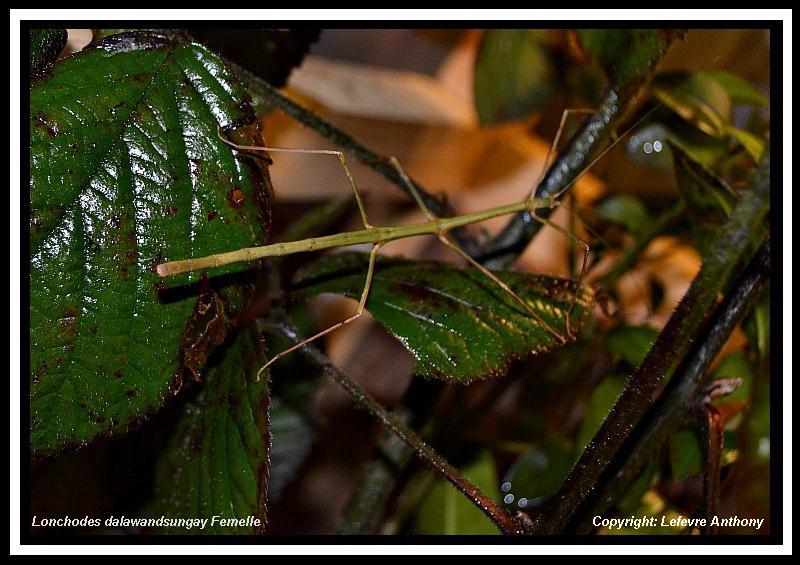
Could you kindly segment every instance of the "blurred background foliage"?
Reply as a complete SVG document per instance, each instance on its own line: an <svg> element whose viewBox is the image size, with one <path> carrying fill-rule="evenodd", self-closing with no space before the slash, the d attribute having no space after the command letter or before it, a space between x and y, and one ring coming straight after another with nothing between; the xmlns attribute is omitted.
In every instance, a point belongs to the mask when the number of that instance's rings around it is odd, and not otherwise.
<svg viewBox="0 0 800 565"><path fill-rule="evenodd" d="M512 365L506 377L465 386L411 378L414 359L369 316L325 340L325 354L384 404L396 411L488 494L511 509L534 510L552 495L599 426L698 270L710 234L727 216L769 139L769 32L752 30L692 30L671 49L626 123L653 112L582 179L553 219L592 244L588 282L600 286L609 299L575 344ZM519 200L537 179L565 108L595 108L607 84L601 64L612 45L598 44L590 31L536 30L340 30L196 32L195 37L272 84L382 155L396 155L413 177L433 192L442 192L460 213ZM430 472L308 360L296 355L282 359L272 372L270 504L270 534L377 533L471 534L498 533L485 516L447 483ZM769 518L770 459L769 300L765 296L752 316L731 336L708 378L740 378L742 383L733 393L715 400L725 426L720 514ZM31 509L37 514L135 512L153 487L147 479L160 429L171 416L166 412L127 437L98 442L77 452L33 463ZM273 210L273 241L355 228L359 221L337 162L319 157L281 155L270 169L277 196ZM690 419L668 439L613 508L618 515L693 515L702 499L702 437ZM423 219L406 198L373 170L356 162L353 167L374 225L392 225ZM545 229L517 260L516 269L566 276L576 273L580 255L568 239ZM259 306L267 313L279 301L302 332L348 316L353 302L327 294L307 304L264 295ZM334 147L252 92L269 145L310 148ZM418 238L386 245L386 254L453 262L457 259L435 242ZM272 265L272 276L287 282L306 259L291 258ZM264 332L271 352L284 349L286 342L265 323ZM71 30L66 52L77 50L88 30ZM502 219L473 230L477 239L500 230ZM583 121L582 115L568 119L560 148Z"/></svg>

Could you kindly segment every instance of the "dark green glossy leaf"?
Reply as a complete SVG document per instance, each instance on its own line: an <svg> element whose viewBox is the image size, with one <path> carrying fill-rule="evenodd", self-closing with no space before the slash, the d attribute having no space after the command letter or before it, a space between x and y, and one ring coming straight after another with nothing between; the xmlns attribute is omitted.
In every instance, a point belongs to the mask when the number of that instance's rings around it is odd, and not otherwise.
<svg viewBox="0 0 800 565"><path fill-rule="evenodd" d="M505 474L501 488L504 497L503 502L512 509L533 509L543 504L555 492L565 479L574 462L574 454L572 449L560 443L551 442L545 444L532 447L515 460Z"/></svg>
<svg viewBox="0 0 800 565"><path fill-rule="evenodd" d="M558 339L499 287L476 269L460 269L443 263L410 261L382 256L377 263L367 308L417 359L416 374L464 382L503 373L512 360L551 349L559 345ZM588 318L587 303L592 300L591 290L584 288L576 294L575 284L568 280L517 272L496 272L498 276L523 298L553 330L566 336L566 317L572 301L576 300L570 319L572 332L579 330ZM301 296L311 296L328 292L359 298L365 281L367 255L358 253L345 253L326 257L298 274L296 289Z"/></svg>
<svg viewBox="0 0 800 565"><path fill-rule="evenodd" d="M644 79L651 73L655 64L661 57L673 40L680 33L676 30L618 29L586 29L577 32L581 47L605 69L613 86L622 87Z"/></svg>
<svg viewBox="0 0 800 565"><path fill-rule="evenodd" d="M31 75L38 73L48 65L54 62L66 44L67 40L67 29L30 29L30 67Z"/></svg>
<svg viewBox="0 0 800 565"><path fill-rule="evenodd" d="M169 533L250 534L262 532L266 523L266 503L270 437L270 423L267 414L269 395L267 379L255 380L256 374L265 361L260 338L248 327L235 332L217 351L204 372L204 381L198 394L183 406L181 416L156 467L153 506L146 511L148 516L175 518L207 518L209 522L205 529L188 532L184 527L166 528ZM260 525L210 524L213 516L241 519L253 517L260 521Z"/></svg>
<svg viewBox="0 0 800 565"><path fill-rule="evenodd" d="M627 383L627 377L615 375L606 378L595 387L590 396L579 428L576 440L576 446L579 452L584 449L595 435Z"/></svg>
<svg viewBox="0 0 800 565"><path fill-rule="evenodd" d="M270 460L269 500L274 504L282 495L285 489L294 479L311 450L315 436L317 415L313 399L323 377L319 368L308 361L305 356L285 356L270 367L271 380L270 431L273 439ZM293 344L279 332L271 332L266 336L270 351L279 352L289 347ZM293 314L294 319L300 317Z"/></svg>
<svg viewBox="0 0 800 565"><path fill-rule="evenodd" d="M415 526L416 533L424 534L467 535L499 535L497 528L484 513L447 481L438 477L418 509ZM464 476L491 498L499 502L502 496L498 488L498 480L494 462L490 453L483 450L474 462L460 469Z"/></svg>
<svg viewBox="0 0 800 565"><path fill-rule="evenodd" d="M290 404L280 398L274 397L269 409L270 429L273 440L273 445L270 455L270 476L269 495L272 503L276 502L283 494L285 489L293 480L311 451L314 438L315 428L306 410Z"/></svg>
<svg viewBox="0 0 800 565"><path fill-rule="evenodd" d="M223 309L231 316L245 298L240 287L228 288L218 297L226 305L186 324L196 305L198 288L186 285L198 276L182 276L167 282L159 279L154 267L162 261L210 254L265 242L261 217L268 217L266 186L249 161L241 160L217 137L217 127L230 128L251 119L246 93L217 57L200 46L175 43L155 34L118 34L55 64L48 74L32 86L30 96L31 161L30 200L31 444L34 452L51 452L70 444L82 444L102 433L123 431L152 412L181 385L181 362L197 371L212 345L224 336ZM248 267L230 266L221 271L227 277L212 279L210 287L218 289ZM223 323L216 336L209 336L205 324L214 321ZM259 132L251 126L242 137L256 142Z"/></svg>
<svg viewBox="0 0 800 565"><path fill-rule="evenodd" d="M522 118L544 106L556 90L556 73L547 48L547 30L488 30L483 37L475 65L474 86L476 107L480 123L486 125Z"/></svg>
<svg viewBox="0 0 800 565"><path fill-rule="evenodd" d="M648 326L620 326L609 333L607 340L607 345L612 352L623 359L633 367L637 367L644 359L659 334L658 330Z"/></svg>
<svg viewBox="0 0 800 565"><path fill-rule="evenodd" d="M652 221L646 208L640 199L631 195L621 194L613 195L603 200L597 207L597 216L606 220L624 225L630 233L635 234L639 233Z"/></svg>
<svg viewBox="0 0 800 565"><path fill-rule="evenodd" d="M137 31L135 28L103 28L99 29L93 29L93 41L99 41L108 37L108 36Z"/></svg>

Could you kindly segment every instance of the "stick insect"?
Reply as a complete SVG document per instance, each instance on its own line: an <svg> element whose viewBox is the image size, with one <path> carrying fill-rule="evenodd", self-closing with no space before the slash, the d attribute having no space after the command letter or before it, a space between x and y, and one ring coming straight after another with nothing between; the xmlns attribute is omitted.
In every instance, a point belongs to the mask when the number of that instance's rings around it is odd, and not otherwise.
<svg viewBox="0 0 800 565"><path fill-rule="evenodd" d="M557 133L548 151L540 177L526 198L518 202L471 213L449 217L437 217L424 202L417 188L395 157L389 157L389 161L419 208L429 220L415 224L391 227L378 227L370 224L360 191L343 152L336 150L291 148L245 145L237 144L227 139L218 128L219 138L234 150L246 153L273 152L331 155L336 157L348 180L358 207L364 229L336 234L237 250L200 257L167 262L157 265L157 274L164 277L219 267L233 263L255 261L265 258L360 244L372 244L363 290L354 314L307 338L275 355L258 371L257 378L278 359L358 319L363 315L373 279L378 251L388 242L405 238L424 235L434 235L445 245L463 258L525 310L528 315L562 345L575 338L569 319L577 299L577 289L566 313L564 334L552 327L519 295L448 236L449 232L457 228L520 212L529 212L535 220L551 227L578 244L584 252L576 287L579 288L587 267L590 249L587 243L536 211L546 209L552 210L560 205L559 197L576 183L578 179L639 124L650 112L622 135L617 137L570 182L553 195L538 198L535 193L549 166L569 116L575 113L593 113L591 109L567 109L563 112Z"/></svg>

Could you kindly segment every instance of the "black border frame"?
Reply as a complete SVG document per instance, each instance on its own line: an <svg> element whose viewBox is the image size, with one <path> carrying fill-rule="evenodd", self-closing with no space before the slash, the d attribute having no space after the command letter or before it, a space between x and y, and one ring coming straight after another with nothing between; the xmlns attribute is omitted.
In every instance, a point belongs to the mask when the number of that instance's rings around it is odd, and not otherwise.
<svg viewBox="0 0 800 565"><path fill-rule="evenodd" d="M771 349L770 442L773 446L770 463L770 535L683 536L647 535L592 536L560 535L543 537L515 536L434 536L412 535L380 536L312 535L239 536L231 535L161 535L117 536L101 534L33 534L25 526L30 516L29 382L28 378L21 378L20 412L21 416L20 545L222 545L231 544L264 545L290 544L335 545L390 545L399 543L413 545L458 545L471 544L502 545L637 545L678 544L683 546L748 545L782 545L784 537L783 510L783 316L782 213L770 214L770 231L780 235L771 239L773 261L770 268L770 345ZM773 144L781 144L783 136L783 20L712 20L614 21L568 20L453 20L449 21L377 20L343 20L339 21L283 20L269 22L272 27L315 27L321 24L330 29L423 28L429 29L496 28L559 28L631 28L688 27L694 29L770 29L770 136ZM20 93L21 109L29 105L30 60L28 54L31 29L49 27L92 28L173 28L185 21L159 20L110 21L106 20L21 20ZM22 304L30 305L30 268L27 226L30 204L26 199L20 209L20 264ZM21 179L20 194L27 194L26 182L30 175L28 148L30 143L29 120L26 114L20 113L20 167ZM783 210L783 151L772 153L770 200L777 196L778 210ZM30 319L20 314L20 367L30 373ZM229 27L246 28L258 27L259 22L251 20L222 20L218 21L191 21L192 27L209 28Z"/></svg>

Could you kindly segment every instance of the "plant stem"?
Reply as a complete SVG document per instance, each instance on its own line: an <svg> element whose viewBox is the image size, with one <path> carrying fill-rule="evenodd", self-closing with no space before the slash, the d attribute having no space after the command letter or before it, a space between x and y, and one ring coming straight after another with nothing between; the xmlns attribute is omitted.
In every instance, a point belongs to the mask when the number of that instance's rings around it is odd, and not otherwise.
<svg viewBox="0 0 800 565"><path fill-rule="evenodd" d="M707 521L703 533L712 535L718 533L718 526L711 526L712 518L718 514L720 494L720 488L723 442L723 429L719 411L712 404L706 407L705 421L702 425L703 454L704 458L703 473L703 497L702 512Z"/></svg>
<svg viewBox="0 0 800 565"><path fill-rule="evenodd" d="M677 370L659 399L632 433L624 448L615 456L615 460L604 476L609 477L601 491L596 494L581 513L583 522L591 516L601 514L606 511L649 460L653 453L683 421L687 407L695 405L702 392L704 375L735 327L752 309L769 281L770 259L770 246L767 240L735 286L715 313L705 332L699 336L693 349Z"/></svg>
<svg viewBox="0 0 800 565"><path fill-rule="evenodd" d="M558 533L568 526L578 511L598 489L613 460L654 400L654 394L678 362L683 359L701 334L703 327L717 306L718 295L725 292L734 270L750 259L752 234L759 230L765 220L769 207L770 172L769 154L765 154L751 180L750 184L725 225L720 230L700 271L644 360L631 377L628 384L608 416L551 502L537 518L534 532L551 534Z"/></svg>
<svg viewBox="0 0 800 565"><path fill-rule="evenodd" d="M610 87L606 92L597 110L572 137L567 148L551 165L542 179L535 188L535 197L560 197L566 194L581 176L591 168L605 153L610 147L600 151L615 135L615 131L632 104L649 81L662 58L675 40L682 38L685 31L667 34L658 53L653 54L645 69L622 84ZM522 212L515 216L496 237L488 241L478 252L477 258L489 268L502 268L514 261L538 232L542 225L530 213ZM545 217L552 211L547 210Z"/></svg>
<svg viewBox="0 0 800 565"><path fill-rule="evenodd" d="M399 418L380 404L362 387L330 362L324 354L314 347L306 346L300 349L306 355L348 392L358 406L366 410L377 418L413 450L415 454L468 498L489 517L502 533L508 535L522 533L524 528L517 518L509 513L467 479L454 467L425 442ZM299 344L302 340L295 330L286 324L281 324L280 330L289 340Z"/></svg>
<svg viewBox="0 0 800 565"><path fill-rule="evenodd" d="M536 187L535 193L537 197L554 197L566 194L582 174L588 170L591 155L610 139L611 133L628 101L621 101L618 89L610 88L607 93L597 112L591 116L571 140L568 149L554 161L543 178ZM527 212L521 212L510 220L503 230L483 247L479 259L491 268L501 268L506 266L518 256L543 225ZM547 218L551 210L538 214Z"/></svg>

